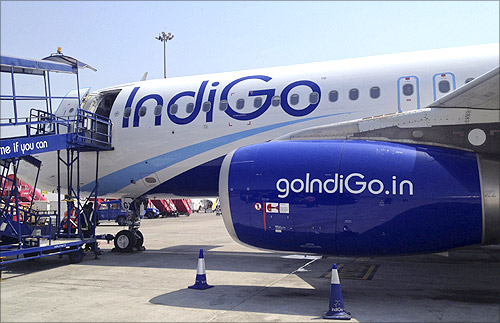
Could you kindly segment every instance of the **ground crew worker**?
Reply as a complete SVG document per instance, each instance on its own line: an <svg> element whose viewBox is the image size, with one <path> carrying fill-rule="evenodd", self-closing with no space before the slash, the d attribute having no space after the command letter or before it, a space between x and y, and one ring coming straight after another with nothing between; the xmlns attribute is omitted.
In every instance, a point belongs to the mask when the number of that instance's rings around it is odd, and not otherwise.
<svg viewBox="0 0 500 323"><path fill-rule="evenodd" d="M75 234L78 223L78 219L75 206L74 207L74 202L70 202L70 216L68 221L68 211L64 212L64 217L62 221L63 226L61 227L67 231L68 227L68 222L71 222L71 227L70 232Z"/></svg>

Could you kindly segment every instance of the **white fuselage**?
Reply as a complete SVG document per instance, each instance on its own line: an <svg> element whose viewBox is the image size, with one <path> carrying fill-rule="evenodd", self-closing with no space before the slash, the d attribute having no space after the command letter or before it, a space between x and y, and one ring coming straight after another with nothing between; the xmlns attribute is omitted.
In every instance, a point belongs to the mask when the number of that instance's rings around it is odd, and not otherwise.
<svg viewBox="0 0 500 323"><path fill-rule="evenodd" d="M108 93L114 93L116 97L108 114L113 123L112 144L114 150L101 152L99 163L99 195L114 196L138 196L153 191L155 196L160 196L159 185L185 172L224 155L241 146L267 141L300 129L350 120L423 108L442 96L465 84L467 80L477 77L497 66L499 59L498 44L486 45L369 57L255 70L145 81L118 86L91 93L82 104L83 108L99 113L96 109L101 99ZM80 181L83 191L89 190L95 176L95 152L81 154L80 169ZM44 166L39 177L39 187L52 190L57 184L57 168ZM55 152L38 155L45 165L51 165L56 157ZM123 118L128 111L131 116ZM61 110L57 114L68 113ZM202 183L205 178L197 178Z"/></svg>

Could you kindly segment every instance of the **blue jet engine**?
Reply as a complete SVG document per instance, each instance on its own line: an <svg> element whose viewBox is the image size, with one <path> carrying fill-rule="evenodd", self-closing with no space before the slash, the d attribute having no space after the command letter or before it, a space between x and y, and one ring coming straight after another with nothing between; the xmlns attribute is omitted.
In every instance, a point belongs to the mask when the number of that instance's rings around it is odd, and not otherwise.
<svg viewBox="0 0 500 323"><path fill-rule="evenodd" d="M465 246L498 243L500 235L498 230L499 216L498 203L485 203L484 198L488 174L498 177L498 160L484 160L473 152L432 146L353 140L333 141L276 141L239 148L225 157L220 174L219 191L225 224L231 236L237 241L257 248L315 254L360 256L397 255L437 252ZM498 195L498 181L494 189Z"/></svg>

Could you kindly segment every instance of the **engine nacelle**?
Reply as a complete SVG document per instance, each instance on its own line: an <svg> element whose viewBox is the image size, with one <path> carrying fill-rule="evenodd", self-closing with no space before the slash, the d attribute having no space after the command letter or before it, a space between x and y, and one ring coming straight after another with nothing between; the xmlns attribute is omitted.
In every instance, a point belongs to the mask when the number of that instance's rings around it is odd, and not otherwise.
<svg viewBox="0 0 500 323"><path fill-rule="evenodd" d="M494 180L488 184L489 194L498 196L498 160L482 162L475 153L431 146L365 141L277 141L240 148L227 155L221 167L219 191L225 225L233 239L244 244L264 249L328 255L395 255L436 252L464 246L498 242L499 203L484 202L484 174L497 179L495 188Z"/></svg>

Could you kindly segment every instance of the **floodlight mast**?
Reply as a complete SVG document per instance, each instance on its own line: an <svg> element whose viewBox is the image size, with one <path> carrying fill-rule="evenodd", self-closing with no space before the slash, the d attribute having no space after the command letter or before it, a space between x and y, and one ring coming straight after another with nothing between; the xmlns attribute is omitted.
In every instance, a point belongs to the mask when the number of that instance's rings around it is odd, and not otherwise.
<svg viewBox="0 0 500 323"><path fill-rule="evenodd" d="M166 67L167 63L166 52L166 44L168 40L172 40L174 37L174 35L169 32L168 34L164 32L161 32L158 37L155 37L155 39L162 41L164 45L164 78L166 78Z"/></svg>

